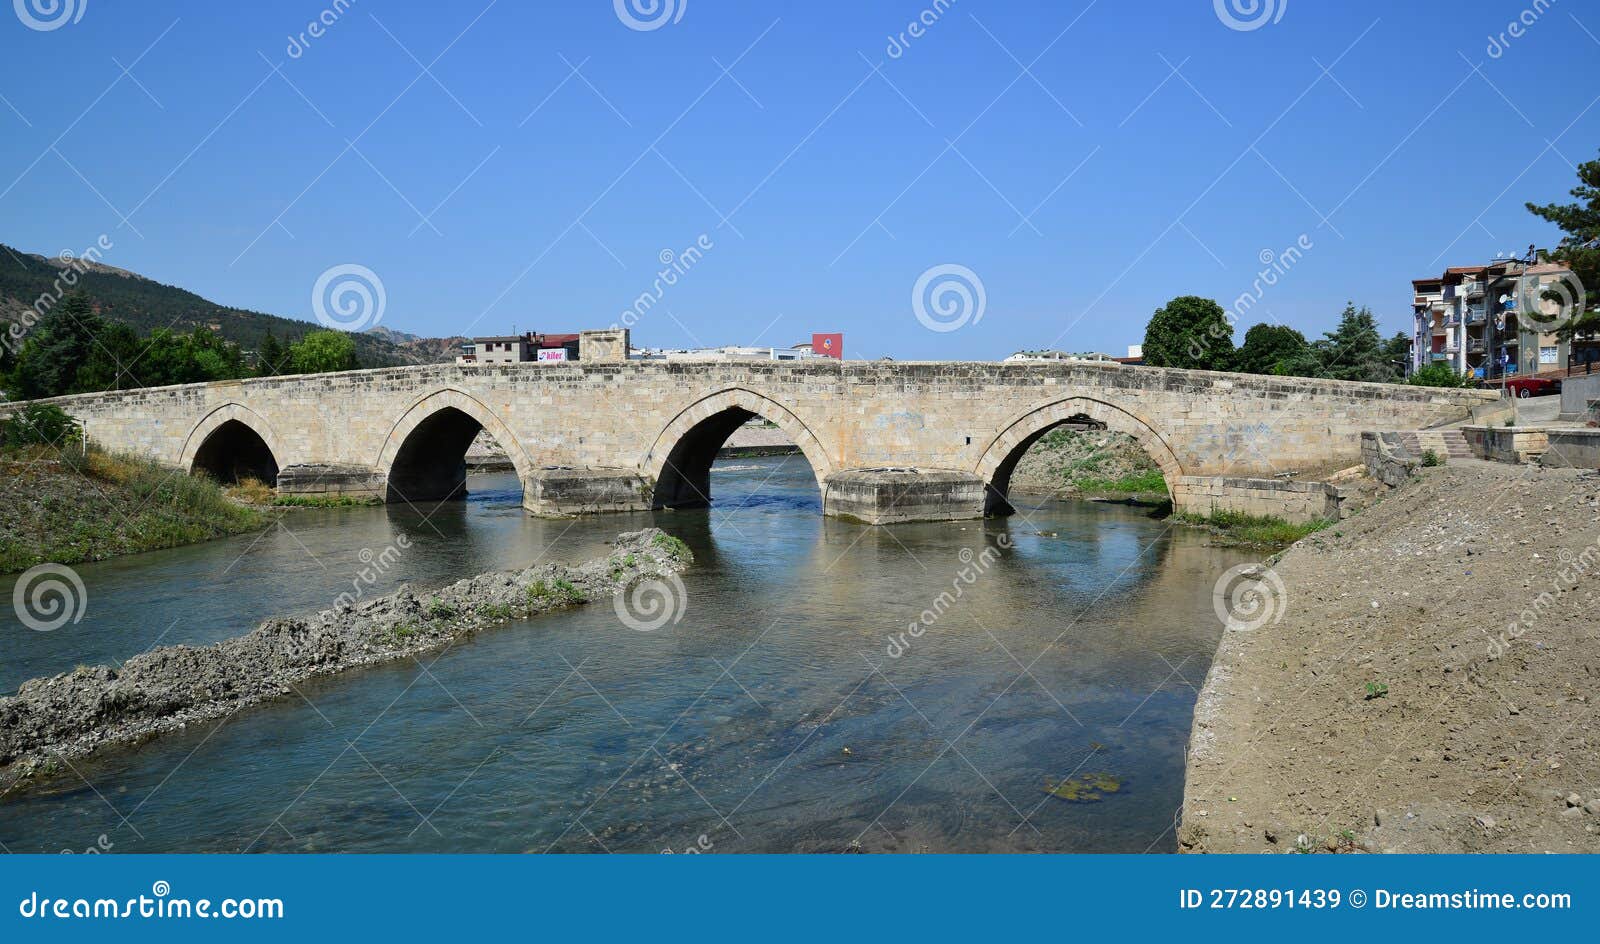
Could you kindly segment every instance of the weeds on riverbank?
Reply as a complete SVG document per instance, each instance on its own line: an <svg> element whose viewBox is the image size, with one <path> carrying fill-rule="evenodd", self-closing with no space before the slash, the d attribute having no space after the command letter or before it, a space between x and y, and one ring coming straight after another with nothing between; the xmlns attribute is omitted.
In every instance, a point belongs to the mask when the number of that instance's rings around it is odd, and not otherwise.
<svg viewBox="0 0 1600 944"><path fill-rule="evenodd" d="M1167 485L1163 474L1159 468L1154 468L1131 473L1115 479L1089 477L1077 480L1073 487L1082 493L1093 494L1162 497L1167 496Z"/></svg>
<svg viewBox="0 0 1600 944"><path fill-rule="evenodd" d="M217 484L149 461L104 452L93 447L27 445L0 450L0 572L16 572L44 562L71 564L149 550L179 546L264 527L269 519L263 513L231 501Z"/></svg>
<svg viewBox="0 0 1600 944"><path fill-rule="evenodd" d="M1180 523L1207 529L1232 542L1251 545L1274 546L1286 546L1328 527L1330 522L1324 519L1301 522L1290 522L1281 518L1269 516L1255 516L1229 511L1218 511L1206 516L1182 513L1174 514L1171 518Z"/></svg>
<svg viewBox="0 0 1600 944"><path fill-rule="evenodd" d="M328 508L367 506L382 504L382 499L372 496L324 495L279 495L273 486L251 476L224 487L224 492L232 499L250 505L261 507Z"/></svg>

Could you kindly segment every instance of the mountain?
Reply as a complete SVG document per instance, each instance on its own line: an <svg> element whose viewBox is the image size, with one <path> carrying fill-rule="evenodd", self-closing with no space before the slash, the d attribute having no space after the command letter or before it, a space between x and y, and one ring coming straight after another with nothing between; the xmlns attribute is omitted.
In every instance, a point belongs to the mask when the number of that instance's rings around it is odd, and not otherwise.
<svg viewBox="0 0 1600 944"><path fill-rule="evenodd" d="M255 351L269 331L286 344L322 327L316 323L221 305L178 287L166 285L129 271L97 263L80 261L75 264L81 271L75 288L86 293L100 316L126 323L143 335L161 327L185 333L196 327L209 328L247 351ZM16 322L46 293L56 293L56 279L74 262L31 254L0 244L0 322ZM382 327L352 335L362 367L374 367L449 362L462 338L425 339Z"/></svg>

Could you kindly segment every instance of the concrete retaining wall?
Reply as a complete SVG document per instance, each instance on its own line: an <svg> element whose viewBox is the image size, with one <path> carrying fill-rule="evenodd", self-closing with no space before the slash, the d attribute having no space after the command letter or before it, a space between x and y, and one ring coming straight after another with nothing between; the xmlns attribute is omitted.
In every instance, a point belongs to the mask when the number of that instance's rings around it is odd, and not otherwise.
<svg viewBox="0 0 1600 944"><path fill-rule="evenodd" d="M1540 459L1541 465L1558 468L1600 469L1600 429L1575 429L1559 430L1547 430L1548 448Z"/></svg>
<svg viewBox="0 0 1600 944"><path fill-rule="evenodd" d="M1580 420L1588 414L1590 401L1600 399L1600 373L1567 377L1563 379L1561 398L1561 418L1565 420Z"/></svg>
<svg viewBox="0 0 1600 944"><path fill-rule="evenodd" d="M1544 453L1548 447L1547 430L1540 428L1473 426L1464 426L1462 433L1477 458L1515 464L1532 461Z"/></svg>

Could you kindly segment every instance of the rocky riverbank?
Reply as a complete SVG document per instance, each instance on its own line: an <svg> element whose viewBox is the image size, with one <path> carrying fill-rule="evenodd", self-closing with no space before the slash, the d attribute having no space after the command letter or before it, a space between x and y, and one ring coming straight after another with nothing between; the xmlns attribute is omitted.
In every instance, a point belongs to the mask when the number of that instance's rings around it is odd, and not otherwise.
<svg viewBox="0 0 1600 944"><path fill-rule="evenodd" d="M1258 610L1237 609L1196 705L1179 839L1183 851L1600 852L1600 753L1596 749L1600 677L1600 473L1467 461L1422 472L1357 516L1296 543L1246 585Z"/></svg>
<svg viewBox="0 0 1600 944"><path fill-rule="evenodd" d="M647 580L673 577L693 560L687 546L656 528L620 535L611 554L576 567L549 564L514 572L487 573L420 595L407 586L385 596L362 600L358 592L346 594L331 608L309 616L271 619L246 635L204 647L172 646L155 649L131 658L119 668L99 666L23 683L16 696L0 698L0 797L37 774L50 774L59 762L113 744L134 742L222 716L257 703L290 694L298 682L438 649L494 625L611 596Z"/></svg>

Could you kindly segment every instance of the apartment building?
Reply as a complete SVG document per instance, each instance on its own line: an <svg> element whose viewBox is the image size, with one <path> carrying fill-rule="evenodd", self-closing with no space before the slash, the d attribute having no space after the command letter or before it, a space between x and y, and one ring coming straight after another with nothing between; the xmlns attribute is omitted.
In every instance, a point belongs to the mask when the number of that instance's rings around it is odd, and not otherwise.
<svg viewBox="0 0 1600 944"><path fill-rule="evenodd" d="M1560 303L1542 297L1545 291L1573 275L1562 265L1533 261L1532 253L1527 259L1498 259L1487 265L1449 267L1439 276L1413 280L1413 313L1412 370L1434 363L1443 363L1488 382L1563 369L1569 360L1569 345L1554 335L1560 320Z"/></svg>

